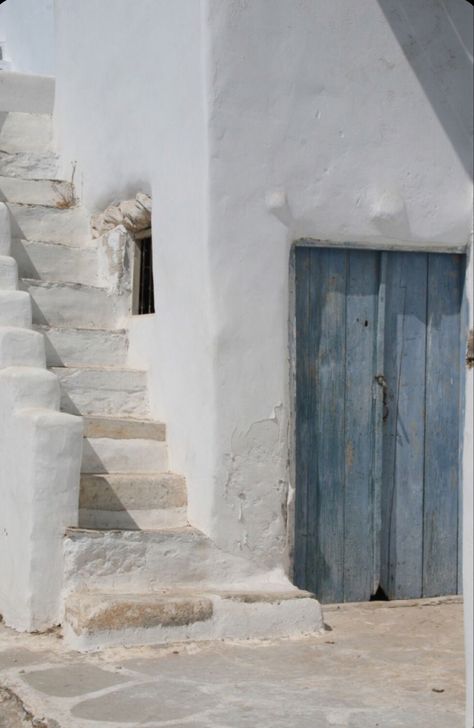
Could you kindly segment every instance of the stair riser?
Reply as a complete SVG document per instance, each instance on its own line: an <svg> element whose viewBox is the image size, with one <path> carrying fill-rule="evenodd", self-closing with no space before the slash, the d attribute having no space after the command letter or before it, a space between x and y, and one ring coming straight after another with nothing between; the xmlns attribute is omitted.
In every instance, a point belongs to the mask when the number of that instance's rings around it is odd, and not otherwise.
<svg viewBox="0 0 474 728"><path fill-rule="evenodd" d="M2 111L0 114L0 149L9 152L47 152L51 150L52 134L52 117L48 114L40 114L9 112Z"/></svg>
<svg viewBox="0 0 474 728"><path fill-rule="evenodd" d="M42 153L24 152L12 153L0 150L0 175L11 177L20 177L24 179L48 179L52 180L57 179L59 165L58 158L55 154L49 153Z"/></svg>
<svg viewBox="0 0 474 728"><path fill-rule="evenodd" d="M148 439L160 441L166 441L166 426L162 423L150 420L146 420L126 419L113 416L112 417L91 416L84 418L84 435L90 437L107 437L117 439Z"/></svg>
<svg viewBox="0 0 474 728"><path fill-rule="evenodd" d="M91 414L130 417L137 417L146 416L149 412L145 373L131 370L53 368L52 370L59 378L62 392L61 407L63 411L73 414Z"/></svg>
<svg viewBox="0 0 474 728"><path fill-rule="evenodd" d="M256 574L257 569L251 562L225 553L219 549L201 533L190 529L174 532L133 531L85 532L65 537L65 583L68 589L77 590L83 588L117 592L136 593L181 584L197 585L224 584L231 574L235 583L244 582Z"/></svg>
<svg viewBox="0 0 474 728"><path fill-rule="evenodd" d="M28 280L20 280L20 287L30 293L33 301L33 320L35 324L57 327L65 326L70 327L97 328L112 329L122 327L129 313L130 299L126 296L108 296L104 290L100 289L55 283L50 284L43 284Z"/></svg>
<svg viewBox="0 0 474 728"><path fill-rule="evenodd" d="M259 602L250 604L226 599L211 595L212 613L196 614L196 621L177 626L167 625L147 626L124 629L114 629L94 631L93 628L82 631L74 624L79 634L71 627L66 610L65 638L69 647L82 651L87 651L109 646L126 646L194 641L230 639L259 639L295 636L318 632L323 629L322 611L319 602L310 598L297 598L274 603Z"/></svg>
<svg viewBox="0 0 474 728"><path fill-rule="evenodd" d="M9 176L0 176L0 190L5 201L9 203L13 203L44 206L61 209L72 208L75 203L74 192L72 186L69 182L45 180L41 179L35 180L28 180L16 178Z"/></svg>
<svg viewBox="0 0 474 728"><path fill-rule="evenodd" d="M176 508L185 507L187 501L185 479L172 473L161 473L146 475L139 475L131 473L124 473L117 475L83 475L81 478L80 507L86 509L95 509L111 511L118 510L139 510Z"/></svg>
<svg viewBox="0 0 474 728"><path fill-rule="evenodd" d="M15 239L12 242L12 253L19 264L19 275L24 278L55 282L70 282L97 287L99 284L97 272L97 255L94 247L77 248L64 245L38 242L32 242Z"/></svg>
<svg viewBox="0 0 474 728"><path fill-rule="evenodd" d="M173 508L161 509L152 508L148 509L115 511L79 509L79 526L83 528L98 529L143 530L150 530L164 528L173 528L187 525L187 508Z"/></svg>
<svg viewBox="0 0 474 728"><path fill-rule="evenodd" d="M81 246L91 238L89 221L83 208L58 209L44 206L32 206L9 203L8 206L12 214L12 237L25 240L59 243Z"/></svg>
<svg viewBox="0 0 474 728"><path fill-rule="evenodd" d="M43 327L37 327L44 334L48 366L66 366L96 364L120 366L125 365L128 353L128 336L123 332L117 332L101 330L61 329L47 329Z"/></svg>
<svg viewBox="0 0 474 728"><path fill-rule="evenodd" d="M168 470L168 456L166 443L158 442L151 440L117 440L105 438L84 438L82 473L87 474L116 473L154 473Z"/></svg>

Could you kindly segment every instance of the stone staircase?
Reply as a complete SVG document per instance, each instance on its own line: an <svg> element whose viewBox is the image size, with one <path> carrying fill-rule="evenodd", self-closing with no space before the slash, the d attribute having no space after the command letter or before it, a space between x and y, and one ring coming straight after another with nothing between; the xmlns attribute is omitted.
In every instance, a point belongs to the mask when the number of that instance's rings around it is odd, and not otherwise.
<svg viewBox="0 0 474 728"><path fill-rule="evenodd" d="M22 77L21 101L12 105L22 111L0 112L0 198L7 202L12 218L13 254L18 264L21 290L28 292L33 302L33 327L45 337L48 368L60 379L62 411L84 417L84 434L78 527L68 528L64 541L64 631L71 646L85 650L106 645L223 637L260 637L311 631L322 627L319 605L309 594L296 590L281 573L268 573L247 560L221 551L206 535L187 524L185 479L169 471L165 425L150 416L146 372L127 367L127 323L131 305L130 289L112 291L99 273L99 243L91 238L88 212L78 203L72 183L56 179L58 162L52 146L52 118L45 97L52 97L51 87L32 77ZM1 74L14 100L16 74Z"/></svg>

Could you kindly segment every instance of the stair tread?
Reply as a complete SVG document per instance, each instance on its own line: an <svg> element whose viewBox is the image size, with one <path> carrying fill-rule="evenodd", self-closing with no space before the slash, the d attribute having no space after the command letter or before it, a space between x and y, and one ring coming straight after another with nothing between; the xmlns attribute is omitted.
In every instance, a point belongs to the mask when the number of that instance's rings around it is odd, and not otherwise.
<svg viewBox="0 0 474 728"><path fill-rule="evenodd" d="M215 595L225 599L232 599L244 601L253 596L262 600L278 600L312 598L316 598L313 593L293 587L284 588L276 583L272 589L266 584L259 588L234 588L230 585L223 585L223 589L206 586L202 588L185 585L175 585L158 590L145 592L118 592L94 590L86 591L73 591L67 599L86 599L92 602L113 601L121 600L158 602L163 599L178 598L197 598L205 596Z"/></svg>
<svg viewBox="0 0 474 728"><path fill-rule="evenodd" d="M77 289L82 289L87 290L91 289L102 292L105 294L106 290L104 287L71 281L47 281L36 278L21 277L19 280L29 285L48 289L53 288L69 287ZM67 327L59 327L53 326L50 328L69 328ZM80 327L70 327L73 328L82 328ZM49 244L49 240L45 242ZM83 327L87 329L91 327Z"/></svg>
<svg viewBox="0 0 474 728"><path fill-rule="evenodd" d="M124 534L128 540L131 534L141 537L160 537L174 535L192 535L207 540L207 537L198 529L190 525L163 527L155 529L145 529L138 531L132 531L125 529L121 529L113 528L109 529L95 528L90 528L78 526L70 526L65 529L65 535L69 537L88 535L94 538L98 538L108 534Z"/></svg>
<svg viewBox="0 0 474 728"><path fill-rule="evenodd" d="M33 324L33 329L40 331L78 331L82 332L105 333L109 333L115 335L128 335L127 329L123 328L112 329L106 328L98 328L75 326L66 326L42 324ZM35 280L34 278L29 280Z"/></svg>
<svg viewBox="0 0 474 728"><path fill-rule="evenodd" d="M48 368L52 370L57 370L61 371L66 370L74 370L85 371L89 370L96 371L111 371L116 372L120 371L141 373L146 374L147 370L121 365L119 366L95 364L77 364L72 365L63 365L65 366L54 365ZM117 419L133 419L140 420L143 418L127 418L124 416L117 415ZM104 415L103 419L115 419L114 415ZM103 416L99 414L95 415L88 415L88 417L95 417L100 418Z"/></svg>
<svg viewBox="0 0 474 728"><path fill-rule="evenodd" d="M106 437L125 440L130 439L151 439L163 442L166 438L166 424L147 417L106 416L94 415L84 415L84 436L89 438L98 437Z"/></svg>

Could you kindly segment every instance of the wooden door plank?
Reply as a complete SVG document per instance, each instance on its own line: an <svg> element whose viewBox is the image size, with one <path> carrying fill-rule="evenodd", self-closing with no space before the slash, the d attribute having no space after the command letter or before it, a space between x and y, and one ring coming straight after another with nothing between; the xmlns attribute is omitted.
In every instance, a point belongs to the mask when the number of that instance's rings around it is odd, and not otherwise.
<svg viewBox="0 0 474 728"><path fill-rule="evenodd" d="M297 520L295 560L305 559L305 565L295 564L296 583L314 592L324 602L343 601L343 576L344 440L345 323L346 251L307 248L307 253L297 252L296 275L297 338L296 355L297 416L296 433Z"/></svg>
<svg viewBox="0 0 474 728"><path fill-rule="evenodd" d="M380 585L382 550L382 499L383 477L383 440L384 402L386 394L386 383L384 371L384 346L385 332L387 253L382 251L379 255L379 272L377 310L377 325L375 347L374 413L374 451L373 466L374 470L373 479L373 553L372 580L372 594L376 594Z"/></svg>
<svg viewBox="0 0 474 728"><path fill-rule="evenodd" d="M347 252L326 249L320 253L314 249L313 268L314 301L312 333L317 366L319 371L319 385L316 405L317 425L317 476L314 488L310 492L310 509L316 516L313 526L313 536L312 545L314 556L315 591L325 603L343 601L344 517L345 453L344 439L345 371L345 333Z"/></svg>
<svg viewBox="0 0 474 728"><path fill-rule="evenodd" d="M385 375L388 385L388 395L384 434L382 514L383 528L383 560L381 574L381 586L390 598L418 598L422 593L423 481L424 465L425 377L427 255L414 253L393 253L388 256L386 302L385 349Z"/></svg>
<svg viewBox="0 0 474 728"><path fill-rule="evenodd" d="M295 533L293 579L295 584L301 588L310 588L307 578L309 526L308 491L312 473L316 470L314 442L316 438L315 428L316 422L314 415L315 403L315 396L317 389L317 368L313 365L314 353L310 349L311 342L310 331L312 323L310 300L311 286L311 249L307 247L297 247L295 251L295 282L296 352L295 455L295 477L296 481L295 502Z"/></svg>
<svg viewBox="0 0 474 728"><path fill-rule="evenodd" d="M423 596L455 594L458 588L458 498L460 485L459 468L459 434L460 412L459 408L460 374L460 323L462 296L463 257L458 255L430 254L428 261L428 306L426 384L425 467L424 502L423 585Z"/></svg>
<svg viewBox="0 0 474 728"><path fill-rule="evenodd" d="M378 268L379 254L374 251L349 251L348 256L346 307L346 326L345 439L345 490L344 513L344 601L368 601L373 591L374 540L373 536L374 512L373 464L374 460L374 381L376 372L375 347L378 320L377 316Z"/></svg>

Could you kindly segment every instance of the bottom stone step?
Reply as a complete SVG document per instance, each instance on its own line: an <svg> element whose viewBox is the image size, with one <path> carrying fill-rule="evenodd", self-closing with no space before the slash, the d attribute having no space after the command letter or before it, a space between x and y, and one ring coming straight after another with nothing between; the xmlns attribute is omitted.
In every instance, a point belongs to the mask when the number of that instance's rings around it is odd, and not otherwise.
<svg viewBox="0 0 474 728"><path fill-rule="evenodd" d="M242 639L293 636L321 631L323 623L320 605L310 593L291 588L284 591L253 590L249 591L224 591L202 592L176 588L159 592L140 594L112 594L92 592L71 593L66 600L64 632L68 644L74 649L89 650L118 645L129 646L168 642L226 639Z"/></svg>

